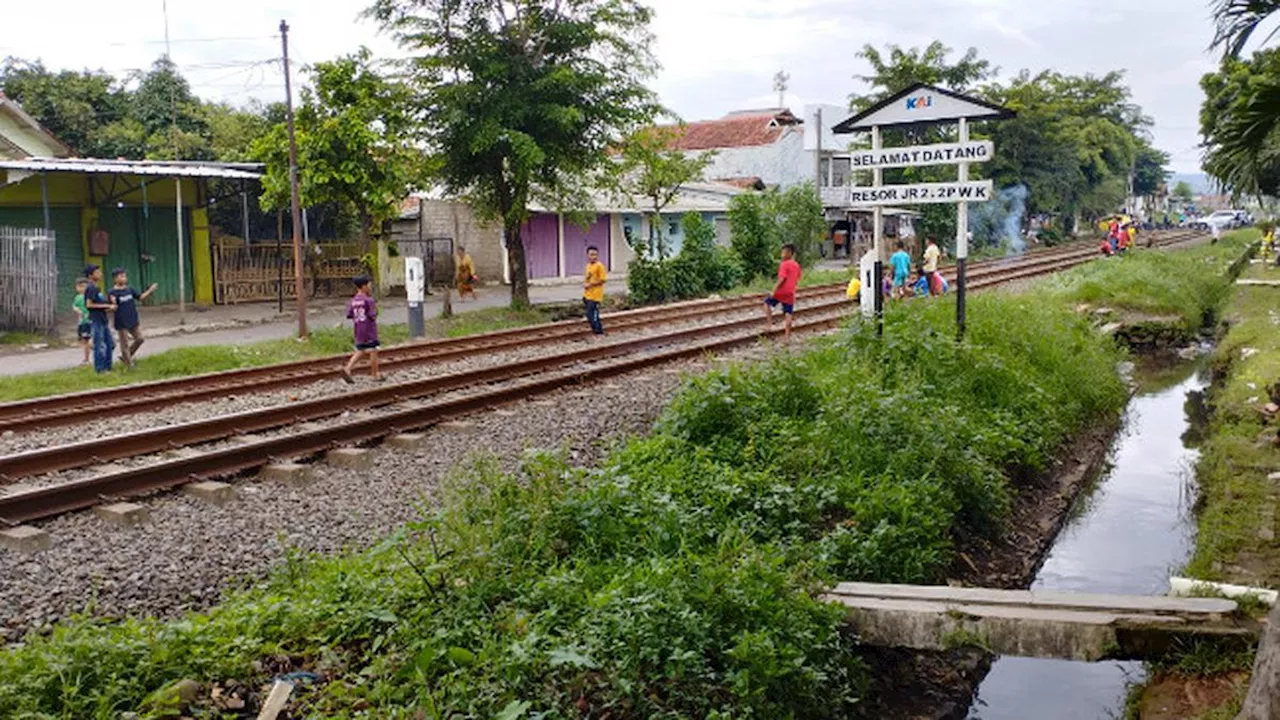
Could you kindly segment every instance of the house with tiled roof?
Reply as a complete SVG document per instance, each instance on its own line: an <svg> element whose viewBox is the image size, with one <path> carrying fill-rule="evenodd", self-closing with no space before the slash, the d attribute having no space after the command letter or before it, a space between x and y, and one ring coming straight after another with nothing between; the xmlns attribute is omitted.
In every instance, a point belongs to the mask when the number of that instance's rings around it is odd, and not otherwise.
<svg viewBox="0 0 1280 720"><path fill-rule="evenodd" d="M787 107L736 111L714 120L691 122L676 128L675 147L691 155L714 151L714 156L703 176L709 180L741 188L757 189L789 187L819 181L820 187L842 187L850 182L850 165L847 136L836 136L831 129L847 115L847 109L833 106L808 105L798 117ZM851 237L855 246L866 245L870 236L870 214L868 210L828 204L825 212L832 228L825 254L848 254ZM886 234L890 238L913 235L911 212L891 208L886 210Z"/></svg>
<svg viewBox="0 0 1280 720"><path fill-rule="evenodd" d="M814 181L818 171L818 154L816 136L816 107L805 107L805 117L798 117L785 107L734 111L718 119L687 123L676 129L675 147L692 154L714 151L715 156L704 175L709 180L729 183L738 187L786 187ZM844 151L847 143L831 134L828 128L840 119L840 114L831 111L823 137L823 183L843 184L848 173L847 162L842 167L838 161L833 169L830 163L835 155ZM830 177L834 169L836 177Z"/></svg>

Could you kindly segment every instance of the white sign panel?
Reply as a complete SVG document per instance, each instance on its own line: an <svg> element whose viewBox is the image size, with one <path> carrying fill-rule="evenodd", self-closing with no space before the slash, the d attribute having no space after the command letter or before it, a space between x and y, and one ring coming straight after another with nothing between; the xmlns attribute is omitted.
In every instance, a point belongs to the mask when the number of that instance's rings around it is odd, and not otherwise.
<svg viewBox="0 0 1280 720"><path fill-rule="evenodd" d="M968 202L987 202L993 198L993 184L991 180L975 181L882 186L876 187L857 187L849 188L849 205L857 207L908 204L926 204Z"/></svg>
<svg viewBox="0 0 1280 720"><path fill-rule="evenodd" d="M995 145L990 141L974 141L965 143L937 144L931 145L858 151L849 155L852 169L863 169L913 167L952 164L963 162L984 162L993 158Z"/></svg>
<svg viewBox="0 0 1280 720"><path fill-rule="evenodd" d="M976 120L1007 117L1011 114L1007 109L975 99L971 99L939 88L921 85L910 89L886 101L882 105L841 123L841 133L868 129L874 126L894 126L954 120L964 118Z"/></svg>

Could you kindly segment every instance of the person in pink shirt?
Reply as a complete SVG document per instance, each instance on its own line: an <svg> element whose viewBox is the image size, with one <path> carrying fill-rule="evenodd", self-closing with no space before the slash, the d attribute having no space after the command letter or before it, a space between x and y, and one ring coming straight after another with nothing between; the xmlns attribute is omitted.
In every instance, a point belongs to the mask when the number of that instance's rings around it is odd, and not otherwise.
<svg viewBox="0 0 1280 720"><path fill-rule="evenodd" d="M774 289L764 300L766 321L769 327L773 328L773 308L780 306L784 315L784 339L789 343L796 297L796 289L802 274L800 266L794 259L795 247L791 244L784 244L781 249L781 263L778 271L777 282Z"/></svg>

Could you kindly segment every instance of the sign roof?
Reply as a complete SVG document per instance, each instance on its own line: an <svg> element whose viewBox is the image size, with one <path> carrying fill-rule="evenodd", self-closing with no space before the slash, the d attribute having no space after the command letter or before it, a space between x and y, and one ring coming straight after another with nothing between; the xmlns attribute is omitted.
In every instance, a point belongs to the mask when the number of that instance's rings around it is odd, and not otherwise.
<svg viewBox="0 0 1280 720"><path fill-rule="evenodd" d="M868 130L876 125L882 128L945 123L955 121L961 118L986 120L1011 118L1016 114L1011 110L976 98L922 83L918 83L889 97L836 125L833 130L836 135Z"/></svg>

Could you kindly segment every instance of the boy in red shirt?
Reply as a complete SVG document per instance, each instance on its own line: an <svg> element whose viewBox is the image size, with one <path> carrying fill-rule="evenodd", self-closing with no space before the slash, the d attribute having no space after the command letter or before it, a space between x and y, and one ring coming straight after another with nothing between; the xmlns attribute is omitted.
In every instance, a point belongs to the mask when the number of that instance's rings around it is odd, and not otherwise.
<svg viewBox="0 0 1280 720"><path fill-rule="evenodd" d="M781 249L781 256L782 260L778 272L778 281L773 290L765 299L765 315L769 327L773 328L773 308L781 305L784 316L784 339L789 343L794 310L797 286L802 274L800 266L793 258L795 249L793 244L784 244Z"/></svg>

